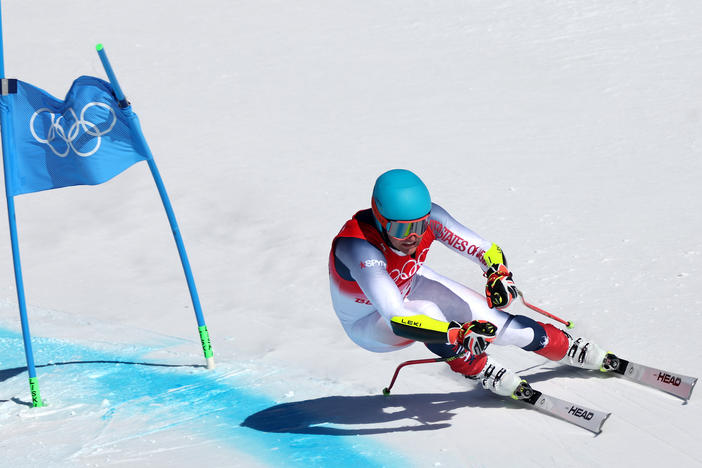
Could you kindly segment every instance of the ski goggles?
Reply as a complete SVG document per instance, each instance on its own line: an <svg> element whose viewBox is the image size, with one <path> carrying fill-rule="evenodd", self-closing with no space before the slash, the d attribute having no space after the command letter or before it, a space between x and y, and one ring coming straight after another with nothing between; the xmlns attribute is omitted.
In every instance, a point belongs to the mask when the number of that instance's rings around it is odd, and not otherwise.
<svg viewBox="0 0 702 468"><path fill-rule="evenodd" d="M382 216L373 201L373 211L376 217L383 227L388 235L388 236L398 240L405 240L413 234L420 237L425 233L429 225L430 213L420 218L413 220L389 220Z"/></svg>

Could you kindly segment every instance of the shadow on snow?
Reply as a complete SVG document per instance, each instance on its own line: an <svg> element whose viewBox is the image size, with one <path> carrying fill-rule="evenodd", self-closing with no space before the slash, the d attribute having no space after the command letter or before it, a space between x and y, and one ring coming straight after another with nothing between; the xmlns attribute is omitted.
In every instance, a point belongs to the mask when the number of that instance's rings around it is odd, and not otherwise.
<svg viewBox="0 0 702 468"><path fill-rule="evenodd" d="M519 402L492 394L479 387L474 387L464 392L421 394L358 396L334 396L276 405L248 416L241 425L258 431L280 433L313 434L347 436L409 431L437 430L452 426L449 422L456 414L454 410L467 407L520 409L528 409ZM608 377L595 372L583 372L582 370L563 366L544 370L524 377L531 383L541 382L554 378L604 378ZM404 420L412 420L418 423L410 425L399 423ZM383 425L384 427L358 428L363 425L372 426ZM337 426L357 426L346 428Z"/></svg>
<svg viewBox="0 0 702 468"><path fill-rule="evenodd" d="M473 389L463 392L381 396L334 396L297 402L281 404L265 409L249 416L241 425L255 430L267 432L347 436L409 431L437 430L452 426L449 422L456 414L455 409L466 407L495 408L516 405L512 402L487 393L481 389ZM381 424L387 427L350 428L334 427L346 425L357 426L361 425L376 426ZM413 420L420 424L402 424L402 420Z"/></svg>

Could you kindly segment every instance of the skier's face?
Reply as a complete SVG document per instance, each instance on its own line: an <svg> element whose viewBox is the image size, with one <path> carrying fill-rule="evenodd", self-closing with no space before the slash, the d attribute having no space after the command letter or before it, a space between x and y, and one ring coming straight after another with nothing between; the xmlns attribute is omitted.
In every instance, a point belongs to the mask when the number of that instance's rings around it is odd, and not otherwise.
<svg viewBox="0 0 702 468"><path fill-rule="evenodd" d="M415 253L418 246L421 240L421 236L416 234L412 234L407 238L400 240L392 237L388 237L393 248L407 255L412 255Z"/></svg>

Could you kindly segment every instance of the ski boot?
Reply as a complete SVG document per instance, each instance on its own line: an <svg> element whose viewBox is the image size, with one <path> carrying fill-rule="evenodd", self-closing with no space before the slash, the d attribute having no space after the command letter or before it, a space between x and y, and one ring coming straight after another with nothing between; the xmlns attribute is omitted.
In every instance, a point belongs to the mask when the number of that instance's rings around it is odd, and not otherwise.
<svg viewBox="0 0 702 468"><path fill-rule="evenodd" d="M582 337L574 338L566 332L550 324L536 322L542 326L546 334L545 343L542 348L534 351L535 353L553 361L585 369L609 371L604 362L608 353L591 341Z"/></svg>
<svg viewBox="0 0 702 468"><path fill-rule="evenodd" d="M612 369L606 368L605 360L609 354L593 342L585 338L581 337L574 339L568 334L570 345L566 354L559 362L584 369L599 370L606 372Z"/></svg>
<svg viewBox="0 0 702 468"><path fill-rule="evenodd" d="M478 374L471 376L465 376L468 378L479 381L484 388L502 396L513 396L522 383L527 383L512 371L498 363L494 358L488 356L484 366Z"/></svg>

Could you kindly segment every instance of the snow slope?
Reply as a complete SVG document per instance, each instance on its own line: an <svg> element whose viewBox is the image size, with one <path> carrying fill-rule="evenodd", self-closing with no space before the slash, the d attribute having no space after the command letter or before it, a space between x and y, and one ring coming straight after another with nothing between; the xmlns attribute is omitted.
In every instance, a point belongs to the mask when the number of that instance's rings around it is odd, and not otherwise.
<svg viewBox="0 0 702 468"><path fill-rule="evenodd" d="M349 216L368 205L374 177L395 166L413 169L425 180L434 198L462 222L504 247L518 284L532 302L576 322L576 331L631 359L695 376L702 375L702 357L696 332L701 322L702 204L700 195L702 102L702 5L694 1L486 1L462 2L398 1L312 2L207 0L196 5L162 0L113 2L5 0L2 5L6 72L62 97L78 74L104 75L93 46L101 41L142 124L172 199L196 277L218 367L213 373L204 370L192 308L170 231L147 167L141 163L103 186L70 188L16 197L23 267L41 391L49 407L30 409L7 229L0 230L0 264L5 265L0 291L0 466L186 465L203 461L215 466L603 466L702 465L699 394L685 405L673 397L601 375L562 368L516 349L495 347L492 351L543 391L613 413L599 437L485 393L439 364L404 369L390 399L379 394L400 361L428 356L422 345L380 356L358 348L346 338L330 306L326 265L330 240ZM481 290L484 280L475 266L437 245L427 261L433 268ZM517 304L514 313L533 314Z"/></svg>

